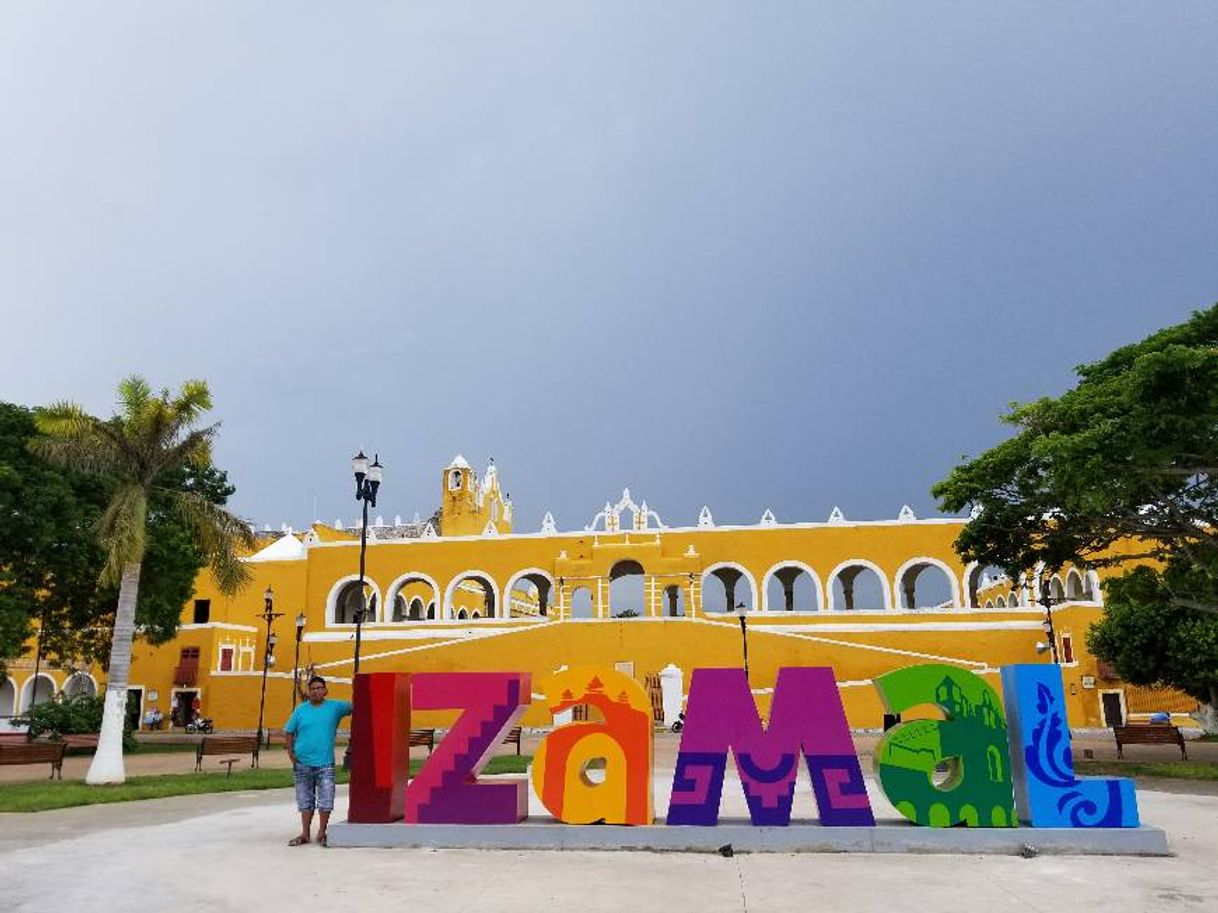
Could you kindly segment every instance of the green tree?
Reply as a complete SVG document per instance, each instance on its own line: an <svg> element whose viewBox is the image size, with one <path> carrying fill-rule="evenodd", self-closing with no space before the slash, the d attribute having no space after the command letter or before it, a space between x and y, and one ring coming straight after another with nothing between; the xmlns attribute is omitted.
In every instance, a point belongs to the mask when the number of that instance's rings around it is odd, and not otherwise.
<svg viewBox="0 0 1218 913"><path fill-rule="evenodd" d="M194 486L171 483L180 472L211 467L211 445L219 426L195 427L212 402L204 381L186 381L176 395L165 388L155 395L145 380L134 375L118 384L120 412L108 421L93 417L73 402L60 403L35 411L35 423L40 436L30 443L32 451L52 464L111 481L96 527L103 556L101 583L119 586L111 639L105 705L98 748L86 777L88 783L121 783L124 779L122 736L132 644L143 562L157 545L149 546L149 529L159 510L171 511L190 528L194 545L211 568L221 591L234 594L249 577L237 554L238 546L253 546L250 528Z"/></svg>
<svg viewBox="0 0 1218 913"><path fill-rule="evenodd" d="M42 646L44 659L54 666L69 668L108 662L118 587L98 585L104 557L95 529L115 481L72 472L50 464L31 453L29 445L36 433L32 409L0 402L0 514L6 521L0 528L0 674L7 660L22 654L39 623L43 626ZM136 612L139 637L158 644L175 637L183 605L192 596L194 581L205 562L187 523L180 518L168 498L154 490L150 503L148 543ZM163 477L166 488L198 491L212 503L223 507L233 490L223 472L211 466L186 466Z"/></svg>
<svg viewBox="0 0 1218 913"><path fill-rule="evenodd" d="M1186 606L1191 598L1210 599L1214 583L1205 569L1175 561L1162 571L1141 566L1107 583L1104 616L1086 635L1090 651L1113 664L1121 678L1138 685L1165 684L1186 692L1206 706L1199 719L1208 732L1218 731L1215 710L1218 706L1218 614L1201 612Z"/></svg>
<svg viewBox="0 0 1218 913"><path fill-rule="evenodd" d="M1080 382L1061 396L1013 406L1004 419L1017 430L1014 436L976 458L963 462L931 490L946 511L975 510L955 544L963 558L1001 567L1013 576L1041 567L1053 572L1069 562L1101 566L1150 559L1152 565L1139 575L1139 585L1123 590L1112 580L1105 591L1123 593L1129 604L1149 612L1178 611L1199 620L1218 608L1218 318L1217 305L1095 362L1076 369ZM1097 638L1097 656L1117 662L1110 637ZM1173 668L1171 681L1189 681L1197 670ZM1187 650L1167 653L1175 664L1189 662ZM1208 688L1196 693L1209 704L1215 698ZM1159 582L1149 587L1145 574Z"/></svg>

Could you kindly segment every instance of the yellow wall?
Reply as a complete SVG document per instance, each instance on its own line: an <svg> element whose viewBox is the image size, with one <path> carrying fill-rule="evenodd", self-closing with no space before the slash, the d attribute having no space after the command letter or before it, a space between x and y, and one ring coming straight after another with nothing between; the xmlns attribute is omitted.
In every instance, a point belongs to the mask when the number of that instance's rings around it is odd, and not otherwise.
<svg viewBox="0 0 1218 913"><path fill-rule="evenodd" d="M1003 664L1048 661L1035 647L1044 637L1040 607L980 608L991 594L982 591L968 608L976 568L965 567L952 548L964 521L952 519L641 529L624 518L625 532L511 534L509 510L493 532L453 536L451 530L478 525L466 493L450 491L443 481L442 535L368 541L367 584L377 598L377 617L363 626L361 671L519 670L532 672L535 681L562 665L631 663L638 680L671 664L684 670L686 688L692 668L741 664L741 633L737 617L708 609L724 602L714 570L729 565L743 573L736 596L752 608L747 617L751 679L763 708L780 665L829 665L835 668L850 719L856 727L880 727L883 713L869 679L893 668L926 661L954 662L988 676L998 688L997 669ZM200 574L195 597L212 601L206 625L192 625L193 602L183 608L184 627L175 642L156 648L137 644L130 683L159 693L158 706L167 713L181 647L199 647L201 708L221 728L253 728L257 722L266 628L261 618L264 589L273 587L277 663L267 676L267 721L279 726L290 710L296 613L306 617L300 659L332 680L332 696L349 695L355 625L333 622L335 596L358 572L359 542L353 535L319 526L301 540L279 543L296 548L299 555L275 560L258 553L249 559L254 581L233 599L221 596L209 574ZM1103 681L1085 646L1085 629L1100 616L1099 602L1072 602L1053 607L1058 634L1071 637L1076 662L1063 666L1073 726L1102 726L1099 692L1121 684ZM884 581L888 604L854 611L828 607L833 575L852 562L873 566ZM766 578L777 568L792 565L810 570L821 594L819 611L788 612L767 600ZM951 579L954 596L950 606L897 608L903 600L902 569L924 564L940 567ZM644 569L642 618L615 620L609 598L611 570L621 561L637 562ZM510 616L509 588L525 596L522 572L549 589L546 615ZM436 604L435 620L391 620L397 591L407 599ZM482 593L459 585L473 575L485 580L493 595L495 617L455 619L459 611L487 613ZM593 594L592 618L572 618L572 594L581 587ZM681 589L684 617L667 617L663 590L671 585ZM523 721L529 727L549 724L544 708L535 703ZM235 649L234 671L220 672L221 649ZM482 508L498 495L498 476L491 475ZM538 612L540 592L527 597Z"/></svg>

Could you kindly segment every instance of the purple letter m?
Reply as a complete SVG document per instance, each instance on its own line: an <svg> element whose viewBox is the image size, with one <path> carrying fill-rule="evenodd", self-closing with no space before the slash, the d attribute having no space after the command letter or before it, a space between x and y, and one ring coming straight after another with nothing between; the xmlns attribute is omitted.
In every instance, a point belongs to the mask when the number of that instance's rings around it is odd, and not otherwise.
<svg viewBox="0 0 1218 913"><path fill-rule="evenodd" d="M805 758L823 826L873 826L874 818L832 670L827 667L780 668L775 685L768 728L762 725L743 669L696 669L693 673L667 817L667 824L712 826L717 823L729 747L733 753L753 825L786 826L790 822L799 755Z"/></svg>

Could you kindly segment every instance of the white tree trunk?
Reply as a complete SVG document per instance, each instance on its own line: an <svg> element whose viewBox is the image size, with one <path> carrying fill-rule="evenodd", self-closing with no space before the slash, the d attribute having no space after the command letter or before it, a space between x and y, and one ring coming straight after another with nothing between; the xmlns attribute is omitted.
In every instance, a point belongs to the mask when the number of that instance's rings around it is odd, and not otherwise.
<svg viewBox="0 0 1218 913"><path fill-rule="evenodd" d="M130 563L123 568L113 633L102 724L98 746L85 779L88 784L120 784L124 782L123 739L127 702L127 690L135 622L135 611L139 587L141 567L140 563Z"/></svg>
<svg viewBox="0 0 1218 913"><path fill-rule="evenodd" d="M1210 690L1210 703L1199 703L1198 711L1190 715L1201 725L1204 732L1209 735L1218 735L1218 685L1211 685Z"/></svg>

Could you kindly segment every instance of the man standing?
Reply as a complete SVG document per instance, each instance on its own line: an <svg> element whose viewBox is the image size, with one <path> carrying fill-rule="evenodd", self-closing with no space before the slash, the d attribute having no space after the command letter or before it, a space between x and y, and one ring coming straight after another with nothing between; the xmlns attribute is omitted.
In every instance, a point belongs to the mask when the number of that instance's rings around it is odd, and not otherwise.
<svg viewBox="0 0 1218 913"><path fill-rule="evenodd" d="M323 677L314 674L309 680L307 690L308 701L297 706L285 726L287 753L293 765L296 799L301 818L301 833L289 842L289 847L310 843L313 813L316 808L319 814L318 844L326 847L328 821L334 805L335 787L335 770L334 757L336 732L339 721L353 712L350 702L326 699L327 687Z"/></svg>

